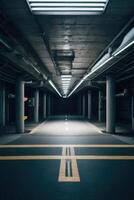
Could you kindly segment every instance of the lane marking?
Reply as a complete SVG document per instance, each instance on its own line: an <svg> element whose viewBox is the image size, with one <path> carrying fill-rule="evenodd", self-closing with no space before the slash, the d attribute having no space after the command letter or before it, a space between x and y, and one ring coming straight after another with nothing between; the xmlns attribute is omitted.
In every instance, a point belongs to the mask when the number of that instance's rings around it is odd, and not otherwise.
<svg viewBox="0 0 134 200"><path fill-rule="evenodd" d="M72 171L73 181L78 182L80 182L80 178L77 164L76 157L75 156L75 152L73 147L69 148L71 149L71 156L74 156L75 158L73 159L72 160Z"/></svg>
<svg viewBox="0 0 134 200"><path fill-rule="evenodd" d="M0 145L0 148L59 148L68 147L83 148L134 148L134 145L126 144L114 144L116 145L110 144L79 144L81 145L74 144L70 145L66 144L67 145L61 144L27 144L17 145L12 144L10 145Z"/></svg>
<svg viewBox="0 0 134 200"><path fill-rule="evenodd" d="M74 149L73 147L63 147L62 151L62 155L60 165L60 167L58 181L61 182L80 182L80 178L78 168L75 154ZM66 172L67 170L67 175L66 176ZM67 165L66 164L67 162ZM67 166L67 169L66 168Z"/></svg>
<svg viewBox="0 0 134 200"><path fill-rule="evenodd" d="M69 159L73 161L72 164L77 171L77 168L77 167L74 161L79 160L134 160L134 156L90 156L86 155L80 156L61 156L63 155L59 156L55 155L56 156L50 155L52 156L45 156L39 155L37 156L0 156L0 161L8 160L7 161L13 160L11 161L16 160L59 160L64 161L65 159ZM75 175L76 171L74 171L74 173ZM61 171L64 172L64 170Z"/></svg>

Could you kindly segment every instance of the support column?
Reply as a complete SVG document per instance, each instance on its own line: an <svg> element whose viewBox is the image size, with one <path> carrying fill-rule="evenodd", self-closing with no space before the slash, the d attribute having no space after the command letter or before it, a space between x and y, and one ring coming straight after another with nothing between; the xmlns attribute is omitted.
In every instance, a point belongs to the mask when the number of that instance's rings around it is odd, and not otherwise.
<svg viewBox="0 0 134 200"><path fill-rule="evenodd" d="M88 91L88 119L91 120L91 91Z"/></svg>
<svg viewBox="0 0 134 200"><path fill-rule="evenodd" d="M34 96L35 94L34 99L35 97L34 102L34 122L37 123L39 122L39 90L37 89L36 88L35 92Z"/></svg>
<svg viewBox="0 0 134 200"><path fill-rule="evenodd" d="M51 114L51 97L52 96L48 95L48 116L52 115Z"/></svg>
<svg viewBox="0 0 134 200"><path fill-rule="evenodd" d="M81 112L81 102L82 104L81 100L82 102L81 94L79 94L78 99L78 115L79 115L83 114Z"/></svg>
<svg viewBox="0 0 134 200"><path fill-rule="evenodd" d="M46 119L46 94L44 92L43 97L43 119Z"/></svg>
<svg viewBox="0 0 134 200"><path fill-rule="evenodd" d="M115 102L115 80L113 76L111 75L107 75L106 88L106 98L107 96L106 101L106 132L110 133L114 133L115 131L115 110L116 112L115 105L116 107Z"/></svg>
<svg viewBox="0 0 134 200"><path fill-rule="evenodd" d="M83 94L82 105L82 113L84 119L85 117L85 94Z"/></svg>
<svg viewBox="0 0 134 200"><path fill-rule="evenodd" d="M4 83L2 83L0 89L0 126L4 127L5 125L5 100L6 102L5 93L5 87Z"/></svg>
<svg viewBox="0 0 134 200"><path fill-rule="evenodd" d="M99 91L98 104L98 118L99 122L102 122L103 120L103 92L101 91Z"/></svg>
<svg viewBox="0 0 134 200"><path fill-rule="evenodd" d="M132 130L134 130L134 91L132 91L132 110L131 114L132 120Z"/></svg>
<svg viewBox="0 0 134 200"><path fill-rule="evenodd" d="M16 100L16 132L19 133L24 133L24 81L23 81L20 79L18 79L16 85L16 96L15 94Z"/></svg>

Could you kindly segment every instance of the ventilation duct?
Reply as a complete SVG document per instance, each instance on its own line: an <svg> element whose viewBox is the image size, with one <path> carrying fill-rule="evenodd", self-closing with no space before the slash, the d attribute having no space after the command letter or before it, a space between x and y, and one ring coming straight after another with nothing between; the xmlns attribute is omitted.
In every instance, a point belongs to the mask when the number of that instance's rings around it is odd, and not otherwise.
<svg viewBox="0 0 134 200"><path fill-rule="evenodd" d="M115 55L117 55L127 48L133 44L134 44L134 26L125 36L122 41L120 45L113 53L113 55L117 56Z"/></svg>
<svg viewBox="0 0 134 200"><path fill-rule="evenodd" d="M74 59L74 51L72 50L56 50L54 54L54 59L57 65L60 70L61 74L70 74L71 72L72 67L72 63Z"/></svg>
<svg viewBox="0 0 134 200"><path fill-rule="evenodd" d="M106 54L95 64L91 70L92 71L96 70L99 66L100 68L100 64L101 65L104 63L106 63L104 62L110 58L110 54L108 53Z"/></svg>

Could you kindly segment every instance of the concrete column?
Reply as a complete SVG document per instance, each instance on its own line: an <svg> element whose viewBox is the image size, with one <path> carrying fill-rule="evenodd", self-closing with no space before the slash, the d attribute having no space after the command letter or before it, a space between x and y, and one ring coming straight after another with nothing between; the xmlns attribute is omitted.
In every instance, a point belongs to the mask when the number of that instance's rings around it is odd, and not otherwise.
<svg viewBox="0 0 134 200"><path fill-rule="evenodd" d="M88 119L91 120L91 91L88 91Z"/></svg>
<svg viewBox="0 0 134 200"><path fill-rule="evenodd" d="M83 114L81 112L81 102L82 104L81 94L79 94L78 99L78 115L79 115Z"/></svg>
<svg viewBox="0 0 134 200"><path fill-rule="evenodd" d="M5 117L6 118L5 122L6 120L5 124L9 124L9 96L8 98L9 93L6 89L5 93L6 91L6 95L5 100L6 106L5 111L6 109L5 113Z"/></svg>
<svg viewBox="0 0 134 200"><path fill-rule="evenodd" d="M48 116L52 115L51 114L51 97L52 96L48 95Z"/></svg>
<svg viewBox="0 0 134 200"><path fill-rule="evenodd" d="M106 88L106 132L110 133L114 133L115 131L115 105L116 107L115 102L115 80L113 76L111 75L107 75Z"/></svg>
<svg viewBox="0 0 134 200"><path fill-rule="evenodd" d="M44 92L43 97L43 119L46 119L46 94Z"/></svg>
<svg viewBox="0 0 134 200"><path fill-rule="evenodd" d="M82 105L82 113L84 119L85 117L85 94L83 94Z"/></svg>
<svg viewBox="0 0 134 200"><path fill-rule="evenodd" d="M16 96L15 94L16 101L16 132L19 133L24 133L24 81L23 81L20 79L18 79L16 85Z"/></svg>
<svg viewBox="0 0 134 200"><path fill-rule="evenodd" d="M39 90L37 89L35 90L34 99L34 122L37 123L39 122Z"/></svg>
<svg viewBox="0 0 134 200"><path fill-rule="evenodd" d="M6 102L5 93L5 86L3 82L0 87L0 126L4 127L5 125L5 100Z"/></svg>
<svg viewBox="0 0 134 200"><path fill-rule="evenodd" d="M131 112L132 118L132 130L134 130L134 93L132 93L132 114Z"/></svg>
<svg viewBox="0 0 134 200"><path fill-rule="evenodd" d="M99 91L98 104L98 118L99 122L102 122L103 120L103 98L102 100L103 96L103 92L101 91Z"/></svg>

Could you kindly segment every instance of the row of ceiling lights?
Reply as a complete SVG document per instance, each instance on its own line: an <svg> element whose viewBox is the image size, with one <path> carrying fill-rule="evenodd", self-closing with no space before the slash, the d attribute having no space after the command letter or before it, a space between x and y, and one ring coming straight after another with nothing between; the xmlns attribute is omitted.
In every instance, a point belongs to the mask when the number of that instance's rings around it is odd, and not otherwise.
<svg viewBox="0 0 134 200"><path fill-rule="evenodd" d="M64 95L67 96L68 92L69 92L69 88L72 76L73 75L61 75L62 86Z"/></svg>

